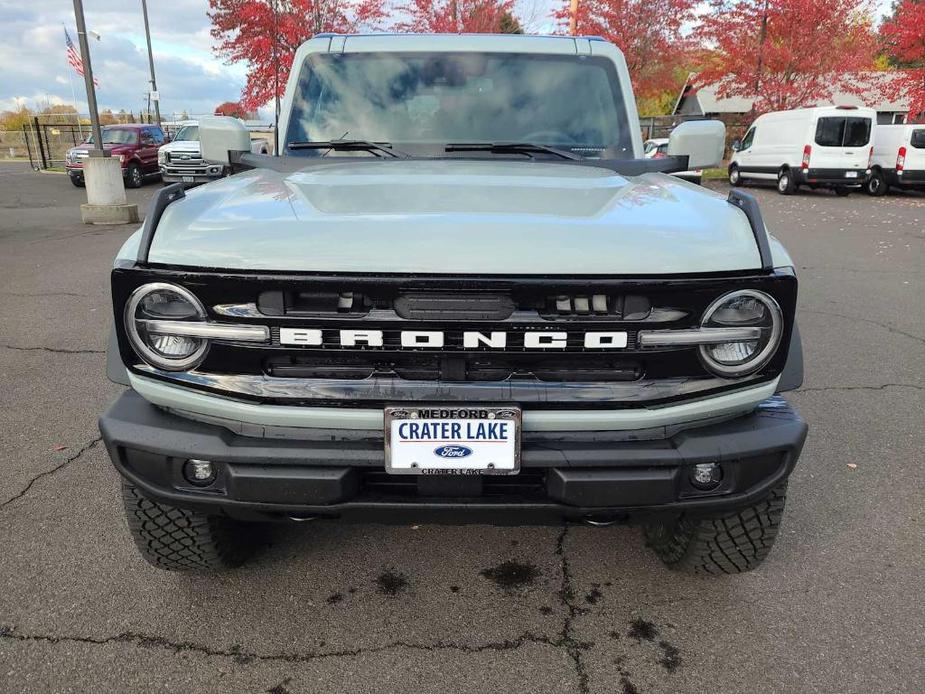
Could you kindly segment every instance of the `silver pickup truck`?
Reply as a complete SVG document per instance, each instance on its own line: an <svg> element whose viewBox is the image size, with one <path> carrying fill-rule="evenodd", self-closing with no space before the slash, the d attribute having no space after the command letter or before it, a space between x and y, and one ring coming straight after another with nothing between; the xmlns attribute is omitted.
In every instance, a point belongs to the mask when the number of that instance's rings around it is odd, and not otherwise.
<svg viewBox="0 0 925 694"><path fill-rule="evenodd" d="M202 156L199 139L199 125L197 121L188 122L178 129L171 141L158 148L157 161L162 180L166 184L180 182L189 184L213 181L227 174L228 169L220 163L205 161ZM251 137L250 152L267 155L271 150L267 138Z"/></svg>
<svg viewBox="0 0 925 694"><path fill-rule="evenodd" d="M282 105L279 156L253 155L247 131L235 119L204 119L199 125L204 158L228 167L234 175L189 191L177 184L160 190L141 228L119 252L111 276L115 324L107 361L109 377L128 388L99 420L101 431L122 483L129 526L142 556L156 566L175 570L225 568L246 560L258 522L303 520L472 523L639 523L652 549L671 567L706 573L735 573L755 568L770 551L780 525L788 482L808 426L780 394L802 384L802 355L795 317L798 288L792 260L766 229L754 197L735 190L726 197L665 174L717 165L726 134L721 122L688 122L673 130L666 157L646 160L626 63L617 47L594 38L501 36L323 35L304 43L297 53Z"/></svg>

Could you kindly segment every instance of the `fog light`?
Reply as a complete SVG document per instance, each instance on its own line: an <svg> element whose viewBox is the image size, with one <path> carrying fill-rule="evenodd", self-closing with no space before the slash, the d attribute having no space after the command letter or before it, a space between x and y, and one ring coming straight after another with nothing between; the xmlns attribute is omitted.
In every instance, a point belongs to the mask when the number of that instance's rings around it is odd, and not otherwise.
<svg viewBox="0 0 925 694"><path fill-rule="evenodd" d="M207 486L214 482L216 478L215 468L211 462L205 460L193 459L189 459L184 466L183 473L186 480L192 484L199 486Z"/></svg>
<svg viewBox="0 0 925 694"><path fill-rule="evenodd" d="M711 490L717 487L722 480L723 474L721 466L715 463L703 463L695 465L691 473L690 481L693 486L701 490Z"/></svg>

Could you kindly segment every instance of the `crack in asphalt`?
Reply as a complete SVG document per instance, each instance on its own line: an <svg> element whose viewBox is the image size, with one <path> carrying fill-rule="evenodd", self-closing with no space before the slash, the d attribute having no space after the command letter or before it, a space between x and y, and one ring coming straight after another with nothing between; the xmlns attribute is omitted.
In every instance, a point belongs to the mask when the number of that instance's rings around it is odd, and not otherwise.
<svg viewBox="0 0 925 694"><path fill-rule="evenodd" d="M33 477L21 491L12 497L0 503L0 510L25 496L37 482L41 479L55 474L77 460L85 453L93 448L102 441L102 437L98 437L85 444L75 453L51 469L42 472Z"/></svg>
<svg viewBox="0 0 925 694"><path fill-rule="evenodd" d="M574 636L574 622L579 615L587 612L575 603L575 595L569 559L566 554L564 545L568 530L568 526L564 526L557 539L555 553L560 559L562 582L559 594L559 600L567 610L567 613L560 632L560 639L554 644L565 649L568 655L572 659L578 680L578 691L582 694L589 694L589 677L582 658L583 651L588 650L592 644L580 641Z"/></svg>
<svg viewBox="0 0 925 694"><path fill-rule="evenodd" d="M443 641L431 643L418 643L397 641L377 646L363 648L299 653L261 653L245 651L237 646L223 649L211 647L191 641L172 641L163 637L134 632L124 632L114 636L100 637L18 633L10 626L0 626L0 638L22 642L67 643L79 643L93 645L130 644L146 648L158 648L176 653L190 652L212 657L230 658L240 664L248 664L253 662L278 661L294 663L307 662L322 659L352 657L400 649L406 649L430 652L449 650L467 653L515 650L528 644L557 645L552 639L527 633L513 639L474 645Z"/></svg>
<svg viewBox="0 0 925 694"><path fill-rule="evenodd" d="M565 550L565 542L569 527L564 525L556 540L554 554L559 557L562 578L558 598L567 611L557 639L527 632L515 638L476 644L441 641L426 643L396 641L381 645L362 648L322 651L264 653L246 651L236 645L229 648L218 648L191 641L174 641L161 636L128 631L112 636L103 637L33 633L20 633L13 626L0 625L0 639L23 642L62 643L76 643L92 645L127 644L145 648L156 648L176 653L189 652L211 657L229 658L240 664L271 661L298 663L330 658L348 658L401 649L429 652L450 651L466 653L498 652L516 650L532 643L565 650L573 663L578 681L578 693L585 694L589 692L589 676L581 655L594 644L576 639L574 622L578 616L589 611L577 605L570 563ZM25 490L4 505L24 495L36 480L45 475L52 474L77 458L101 441L98 437L55 469L36 477Z"/></svg>
<svg viewBox="0 0 925 694"><path fill-rule="evenodd" d="M19 351L42 351L59 354L105 354L105 350L78 350L62 348L55 348L40 346L20 346L4 344L0 344L0 348Z"/></svg>
<svg viewBox="0 0 925 694"><path fill-rule="evenodd" d="M812 392L841 391L882 391L888 388L909 388L919 390L925 390L925 386L913 384L897 383L888 383L875 386L839 386L811 387L799 388L795 393Z"/></svg>
<svg viewBox="0 0 925 694"><path fill-rule="evenodd" d="M891 332L910 338L919 342L925 345L925 338L899 329L887 324L869 319L832 312L815 309L804 309L799 309L798 313L812 313L872 324L883 328Z"/></svg>
<svg viewBox="0 0 925 694"><path fill-rule="evenodd" d="M85 294L64 291L56 292L20 292L0 291L0 295L25 298L42 297L50 297L65 296L72 297L89 298L88 294Z"/></svg>

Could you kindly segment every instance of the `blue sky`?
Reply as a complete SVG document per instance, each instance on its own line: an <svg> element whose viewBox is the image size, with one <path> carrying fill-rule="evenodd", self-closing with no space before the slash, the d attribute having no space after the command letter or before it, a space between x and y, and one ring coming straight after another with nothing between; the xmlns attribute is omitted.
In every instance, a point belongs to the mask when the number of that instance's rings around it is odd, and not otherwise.
<svg viewBox="0 0 925 694"><path fill-rule="evenodd" d="M76 94L77 107L82 113L87 111L82 80L66 63L63 24L77 43L72 4L69 0L0 0L0 26L4 26L4 37L0 45L0 110L12 109L23 103L31 107L52 103L73 103L71 84ZM206 0L148 0L149 12L162 114L186 112L192 114L211 113L218 103L238 99L245 80L245 65L227 66L213 55ZM92 41L91 50L94 71L101 85L97 97L101 108L124 109L138 112L147 90L148 70L140 0L83 0L88 28L99 33L102 39ZM558 5L557 0L518 0L518 11L529 31L548 31L553 26L549 19L550 8ZM881 13L891 6L891 0L876 0Z"/></svg>

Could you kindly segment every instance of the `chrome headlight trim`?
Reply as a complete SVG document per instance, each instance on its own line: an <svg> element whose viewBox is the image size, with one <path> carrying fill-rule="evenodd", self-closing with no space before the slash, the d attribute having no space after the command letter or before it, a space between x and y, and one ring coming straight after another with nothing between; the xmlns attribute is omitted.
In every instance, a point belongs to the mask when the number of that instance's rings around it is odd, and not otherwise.
<svg viewBox="0 0 925 694"><path fill-rule="evenodd" d="M778 302L770 295L759 290L745 289L729 292L719 297L708 306L701 319L701 329L707 329L710 320L718 309L735 298L748 297L758 300L769 310L771 319L770 334L766 345L753 356L741 364L723 364L713 359L710 353L710 345L700 345L699 355L702 362L707 369L719 376L727 378L735 378L745 376L756 372L768 363L778 348L783 332L783 314Z"/></svg>
<svg viewBox="0 0 925 694"><path fill-rule="evenodd" d="M126 333L135 352L146 362L154 367L170 371L185 371L193 368L203 361L211 344L205 338L194 353L184 358L174 359L160 355L150 349L138 331L136 312L141 301L149 294L157 291L172 292L189 302L195 309L199 319L205 320L207 316L205 308L198 298L183 287L169 283L157 282L143 285L133 291L126 304L123 319Z"/></svg>

